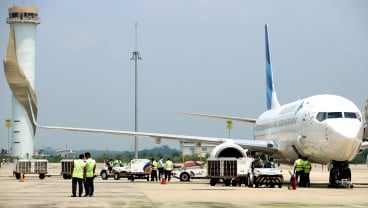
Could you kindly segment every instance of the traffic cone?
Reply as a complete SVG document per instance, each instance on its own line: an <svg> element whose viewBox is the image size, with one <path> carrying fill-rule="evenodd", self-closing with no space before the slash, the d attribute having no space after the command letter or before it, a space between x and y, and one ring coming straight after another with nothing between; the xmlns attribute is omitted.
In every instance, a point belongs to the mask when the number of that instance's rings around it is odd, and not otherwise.
<svg viewBox="0 0 368 208"><path fill-rule="evenodd" d="M20 175L20 182L24 182L24 176L22 172Z"/></svg>
<svg viewBox="0 0 368 208"><path fill-rule="evenodd" d="M163 177L161 180L161 184L166 184L166 178Z"/></svg>

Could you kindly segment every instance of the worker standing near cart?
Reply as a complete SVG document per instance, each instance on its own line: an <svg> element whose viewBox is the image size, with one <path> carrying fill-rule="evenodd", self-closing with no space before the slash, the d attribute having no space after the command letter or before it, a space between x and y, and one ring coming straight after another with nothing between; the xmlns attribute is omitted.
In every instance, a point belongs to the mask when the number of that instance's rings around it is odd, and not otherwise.
<svg viewBox="0 0 368 208"><path fill-rule="evenodd" d="M94 192L94 179L96 166L96 162L95 160L91 158L91 156L90 152L86 152L85 154L86 162L86 168L85 187L85 193L84 197L88 197L86 196L92 197Z"/></svg>
<svg viewBox="0 0 368 208"><path fill-rule="evenodd" d="M151 160L152 165L151 170L151 181L156 181L157 183L157 173L158 165L157 161L153 158Z"/></svg>
<svg viewBox="0 0 368 208"><path fill-rule="evenodd" d="M171 172L173 168L173 163L170 159L169 157L165 163L165 179L167 179L167 181L170 181L171 177Z"/></svg>
<svg viewBox="0 0 368 208"><path fill-rule="evenodd" d="M163 159L161 156L160 158L157 165L158 171L158 177L159 181L161 181L161 177L165 176L163 175L164 173L164 168Z"/></svg>
<svg viewBox="0 0 368 208"><path fill-rule="evenodd" d="M71 197L76 197L76 193L77 185L78 183L79 193L79 197L81 197L83 192L83 181L85 174L85 168L86 164L84 160L84 155L82 154L80 154L78 160L74 160L73 164L72 165L72 193Z"/></svg>

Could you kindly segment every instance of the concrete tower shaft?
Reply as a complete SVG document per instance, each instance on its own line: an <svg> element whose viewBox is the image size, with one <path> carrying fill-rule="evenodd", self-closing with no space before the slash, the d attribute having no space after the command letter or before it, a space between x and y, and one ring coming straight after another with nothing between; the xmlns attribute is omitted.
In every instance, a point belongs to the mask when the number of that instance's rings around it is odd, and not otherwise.
<svg viewBox="0 0 368 208"><path fill-rule="evenodd" d="M38 9L33 7L12 7L8 9L9 15L7 19L7 23L10 24L10 32L7 50L6 60L4 60L4 69L6 78L9 86L13 94L12 101L12 122L13 120L11 144L10 152L15 157L24 158L28 158L33 155L34 146L33 141L35 133L35 127L32 121L32 117L28 99L28 93L31 98L31 103L36 115L37 113L37 102L35 90L35 61L36 39L36 32L37 26L40 22L38 15Z"/></svg>

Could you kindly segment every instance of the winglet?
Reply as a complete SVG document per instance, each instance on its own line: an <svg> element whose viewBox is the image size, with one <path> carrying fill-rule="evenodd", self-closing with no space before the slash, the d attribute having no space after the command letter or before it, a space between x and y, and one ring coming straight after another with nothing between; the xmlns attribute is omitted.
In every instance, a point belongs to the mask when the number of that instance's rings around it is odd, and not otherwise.
<svg viewBox="0 0 368 208"><path fill-rule="evenodd" d="M267 110L272 109L280 106L279 101L278 101L274 85L272 68L270 52L269 47L268 28L267 29L268 25L266 23L265 25L265 39L266 59L266 74L267 92L266 90L267 96Z"/></svg>
<svg viewBox="0 0 368 208"><path fill-rule="evenodd" d="M31 99L29 94L27 94L28 98L28 101L29 103L32 116L32 120L35 126L42 128L42 126L38 124L35 118L32 104Z"/></svg>

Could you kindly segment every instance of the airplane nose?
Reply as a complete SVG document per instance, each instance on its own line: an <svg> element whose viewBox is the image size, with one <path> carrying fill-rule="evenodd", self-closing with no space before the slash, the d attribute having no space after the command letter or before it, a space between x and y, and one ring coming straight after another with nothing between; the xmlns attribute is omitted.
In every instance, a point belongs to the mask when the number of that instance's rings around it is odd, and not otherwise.
<svg viewBox="0 0 368 208"><path fill-rule="evenodd" d="M335 160L340 160L340 161L353 159L358 151L360 146L362 135L362 127L358 120L346 121L338 121L330 123L328 136L329 140L329 148L328 152L332 155L335 155ZM338 156L335 152L339 152Z"/></svg>
<svg viewBox="0 0 368 208"><path fill-rule="evenodd" d="M333 136L341 138L341 139L352 140L352 141L359 140L362 138L362 128L359 122L352 121L350 122L337 122L332 124L331 127L331 132Z"/></svg>

